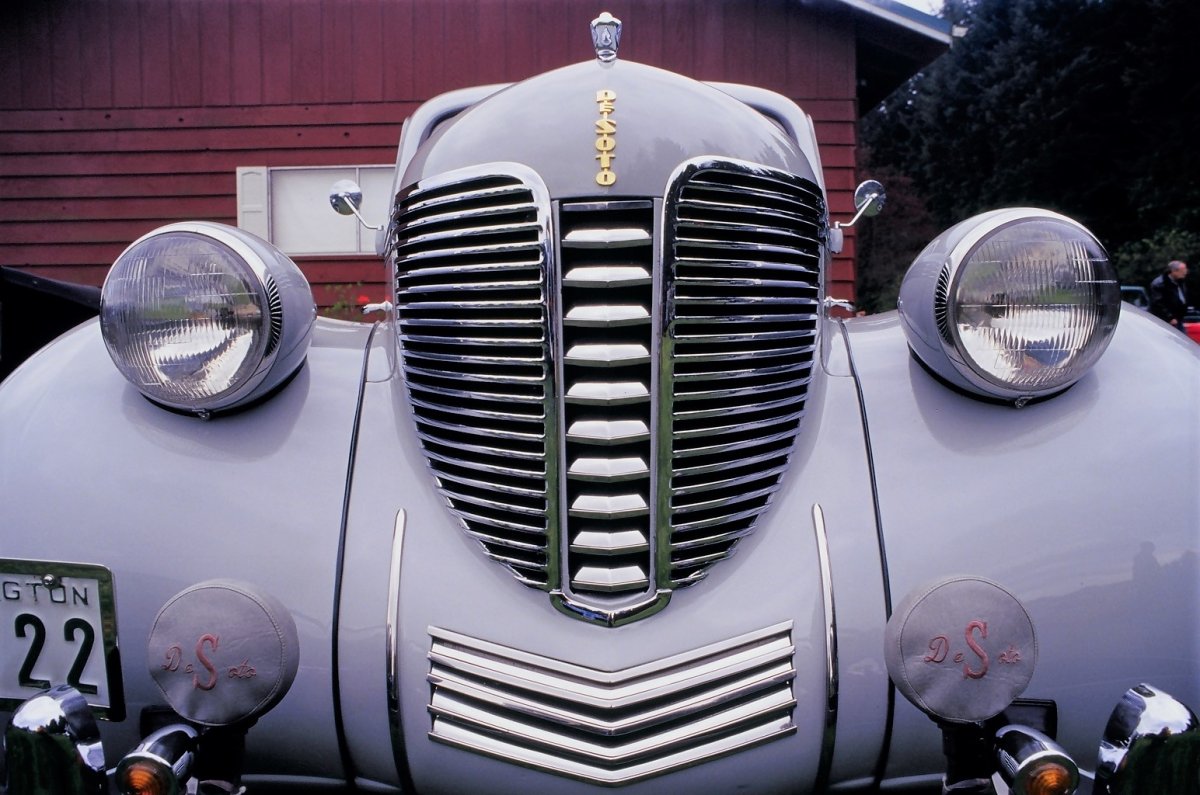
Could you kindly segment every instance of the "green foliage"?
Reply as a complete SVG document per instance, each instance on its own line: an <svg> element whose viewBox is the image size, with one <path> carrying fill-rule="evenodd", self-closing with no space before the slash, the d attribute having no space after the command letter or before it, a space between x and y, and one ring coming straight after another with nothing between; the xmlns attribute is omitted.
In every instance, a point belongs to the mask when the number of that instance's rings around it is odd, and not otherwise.
<svg viewBox="0 0 1200 795"><path fill-rule="evenodd" d="M887 187L887 204L882 214L856 226L857 274L856 307L871 314L895 308L901 280L908 267L924 247L940 231L907 174L888 166L880 166L871 173Z"/></svg>
<svg viewBox="0 0 1200 795"><path fill-rule="evenodd" d="M1200 86L1190 62L1195 32L1200 30L1200 1L1177 0L949 0L942 14L967 28L967 36L863 119L861 138L870 159L863 163L864 176L898 172L910 178L911 204L933 220L939 230L974 213L1005 206L1032 205L1065 213L1088 226L1127 267L1144 256L1147 270L1127 270L1131 278L1161 270L1167 259L1195 257L1195 237L1200 231ZM870 305L884 301L889 279L870 270L899 256L899 251L874 251L871 247L898 248L877 234L860 242L859 302ZM1161 258L1172 244L1184 248Z"/></svg>
<svg viewBox="0 0 1200 795"><path fill-rule="evenodd" d="M1189 292L1194 303L1200 303L1200 292L1197 288L1194 272L1200 269L1200 233L1172 228L1159 228L1154 231L1150 237L1128 242L1109 254L1122 284L1148 286L1149 282L1163 272L1168 262L1179 259L1189 263Z"/></svg>

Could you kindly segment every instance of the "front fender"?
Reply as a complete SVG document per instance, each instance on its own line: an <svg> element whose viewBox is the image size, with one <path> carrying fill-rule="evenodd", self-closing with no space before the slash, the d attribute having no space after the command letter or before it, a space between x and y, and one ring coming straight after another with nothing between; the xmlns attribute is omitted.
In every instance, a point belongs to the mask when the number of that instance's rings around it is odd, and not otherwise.
<svg viewBox="0 0 1200 795"><path fill-rule="evenodd" d="M979 401L940 383L911 356L893 313L848 324L867 411L893 600L898 602L911 588L951 574L975 574L1003 584L1027 605L1039 636L1039 663L1025 696L1056 700L1059 711L1059 740L1085 768L1093 764L1100 730L1127 687L1151 681L1186 703L1200 703L1200 582L1196 562L1200 543L1200 429L1194 408L1200 404L1200 348L1137 310L1125 309L1111 344L1092 371L1067 392L1021 409ZM889 777L918 774L941 765L940 739L934 724L905 702L897 706Z"/></svg>
<svg viewBox="0 0 1200 795"><path fill-rule="evenodd" d="M166 411L143 398L112 366L95 320L68 333L29 361L0 386L0 527L4 527L2 557L92 563L108 567L113 575L127 718L101 727L110 764L136 743L141 708L163 702L148 676L145 643L156 612L169 597L195 582L215 578L248 580L284 602L294 615L300 638L300 667L290 695L249 734L251 767L266 765L276 773L337 778L340 767L333 713L331 640L340 530L360 377L370 327L319 320L307 360L293 380L268 401L239 413L206 421Z"/></svg>

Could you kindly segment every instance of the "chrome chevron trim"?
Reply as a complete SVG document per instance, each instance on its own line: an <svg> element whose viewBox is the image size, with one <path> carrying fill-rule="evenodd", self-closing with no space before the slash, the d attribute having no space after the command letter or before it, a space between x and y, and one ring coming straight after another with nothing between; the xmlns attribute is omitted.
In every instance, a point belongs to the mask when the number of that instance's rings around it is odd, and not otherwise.
<svg viewBox="0 0 1200 795"><path fill-rule="evenodd" d="M791 683L795 677L790 621L674 656L615 671L604 671L542 656L435 627L430 627L431 740L559 775L608 786L626 784L690 766L795 732Z"/></svg>

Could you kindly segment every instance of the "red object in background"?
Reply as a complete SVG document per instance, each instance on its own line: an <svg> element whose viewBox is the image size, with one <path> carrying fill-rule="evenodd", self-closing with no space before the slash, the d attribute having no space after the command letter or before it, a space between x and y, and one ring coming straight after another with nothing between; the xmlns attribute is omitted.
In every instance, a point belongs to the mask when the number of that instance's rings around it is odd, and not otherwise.
<svg viewBox="0 0 1200 795"><path fill-rule="evenodd" d="M1200 310L1194 307L1188 307L1183 319L1183 324L1184 330L1193 341L1200 343Z"/></svg>

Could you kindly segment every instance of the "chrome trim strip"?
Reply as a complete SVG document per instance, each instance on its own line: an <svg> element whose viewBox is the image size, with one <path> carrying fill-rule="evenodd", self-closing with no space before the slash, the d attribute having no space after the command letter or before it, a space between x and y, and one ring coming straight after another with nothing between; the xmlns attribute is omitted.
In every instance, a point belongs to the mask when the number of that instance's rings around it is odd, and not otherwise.
<svg viewBox="0 0 1200 795"><path fill-rule="evenodd" d="M401 686L399 673L400 633L399 605L400 589L400 572L403 555L403 545L406 526L406 511L402 509L397 512L394 526L389 563L389 572L385 629L386 663L386 694L393 753L397 774L403 779L408 769L401 721L400 704Z"/></svg>
<svg viewBox="0 0 1200 795"><path fill-rule="evenodd" d="M707 735L751 722L758 718L785 710L791 711L796 702L787 691L775 690L730 708L713 713L701 720L665 731L652 737L635 739L616 745L575 738L508 718L499 718L489 711L478 709L450 696L436 695L431 706L434 717L436 739L438 718L451 717L457 723L510 737L519 736L529 745L543 748L550 753L565 753L594 764L628 766L649 755L674 752Z"/></svg>
<svg viewBox="0 0 1200 795"><path fill-rule="evenodd" d="M826 709L820 759L816 784L817 791L823 791L828 781L835 747L838 710L839 684L836 615L827 533L823 511L819 504L814 504L812 510L815 539L820 571L820 583L825 622L826 672Z"/></svg>
<svg viewBox="0 0 1200 795"><path fill-rule="evenodd" d="M561 759L556 755L531 750L507 743L500 739L473 733L451 725L432 736L433 740L490 756L508 762L603 786L622 786L731 754L797 732L790 719L780 719L772 725L760 727L724 737L712 742L677 752L672 755L614 771Z"/></svg>

